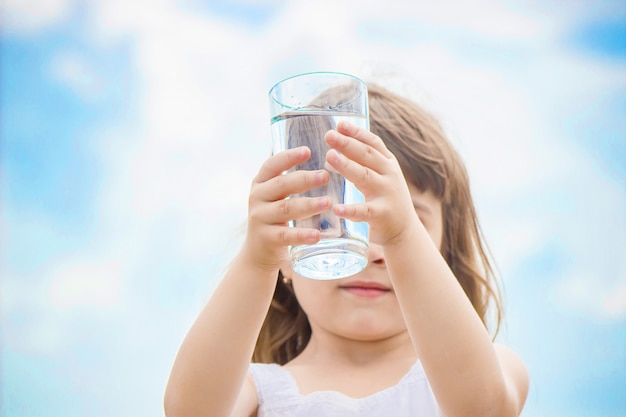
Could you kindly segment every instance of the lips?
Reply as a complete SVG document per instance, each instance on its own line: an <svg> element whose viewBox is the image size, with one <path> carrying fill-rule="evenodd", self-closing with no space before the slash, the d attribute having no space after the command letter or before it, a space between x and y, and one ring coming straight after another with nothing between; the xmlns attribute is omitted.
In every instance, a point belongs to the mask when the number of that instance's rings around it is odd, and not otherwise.
<svg viewBox="0 0 626 417"><path fill-rule="evenodd" d="M340 286L341 289L349 293L359 297L372 298L383 296L391 291L389 287L379 283L374 282L358 281L352 281L344 284Z"/></svg>

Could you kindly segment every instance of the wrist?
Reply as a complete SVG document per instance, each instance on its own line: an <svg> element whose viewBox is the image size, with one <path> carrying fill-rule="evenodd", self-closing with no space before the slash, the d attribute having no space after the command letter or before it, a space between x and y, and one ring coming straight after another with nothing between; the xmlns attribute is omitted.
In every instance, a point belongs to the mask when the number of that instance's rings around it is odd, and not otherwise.
<svg viewBox="0 0 626 417"><path fill-rule="evenodd" d="M427 234L426 230L416 214L412 214L405 217L406 221L399 227L399 232L388 237L383 247L388 248L392 248L408 244L420 234L423 233Z"/></svg>
<svg viewBox="0 0 626 417"><path fill-rule="evenodd" d="M392 251L398 248L404 247L413 243L411 243L416 237L416 231L414 227L410 226L404 229L399 233L391 237L383 246L386 252L388 251Z"/></svg>
<svg viewBox="0 0 626 417"><path fill-rule="evenodd" d="M277 276L281 264L273 257L264 252L258 250L245 242L244 244L239 252L236 256L233 262L238 264L253 272L259 276Z"/></svg>

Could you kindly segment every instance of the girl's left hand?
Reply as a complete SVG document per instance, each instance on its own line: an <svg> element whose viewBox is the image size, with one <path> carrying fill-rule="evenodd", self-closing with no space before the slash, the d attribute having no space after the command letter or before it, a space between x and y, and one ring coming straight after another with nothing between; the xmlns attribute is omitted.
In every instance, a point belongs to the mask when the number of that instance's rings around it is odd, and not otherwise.
<svg viewBox="0 0 626 417"><path fill-rule="evenodd" d="M335 205L333 211L340 217L359 222L364 221L370 224L371 231L370 241L384 246L400 239L406 231L411 229L414 221L419 222L406 181L397 160L378 136L367 130L346 122L340 122L335 130L328 131L324 138L332 149L325 156L330 165L358 188L365 196L365 203L345 205L341 204Z"/></svg>

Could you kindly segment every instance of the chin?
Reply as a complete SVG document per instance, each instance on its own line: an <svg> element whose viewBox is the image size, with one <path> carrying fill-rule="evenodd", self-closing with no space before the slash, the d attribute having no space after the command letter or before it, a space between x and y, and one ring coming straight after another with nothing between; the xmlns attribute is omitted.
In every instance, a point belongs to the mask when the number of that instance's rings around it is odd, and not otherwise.
<svg viewBox="0 0 626 417"><path fill-rule="evenodd" d="M382 323L376 323L371 320L360 320L350 324L349 328L344 330L342 333L345 337L356 341L371 342L387 339L406 331L406 327L400 328L393 326L385 325Z"/></svg>

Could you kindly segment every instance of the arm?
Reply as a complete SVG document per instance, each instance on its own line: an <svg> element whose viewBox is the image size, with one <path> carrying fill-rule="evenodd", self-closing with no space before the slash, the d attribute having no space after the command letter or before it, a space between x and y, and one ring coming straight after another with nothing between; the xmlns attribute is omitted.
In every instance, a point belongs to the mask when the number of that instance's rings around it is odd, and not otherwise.
<svg viewBox="0 0 626 417"><path fill-rule="evenodd" d="M266 271L260 271L243 253L235 261L192 326L180 348L170 375L165 396L165 408L167 417L188 416L228 416L241 390L255 343L272 297L276 275Z"/></svg>
<svg viewBox="0 0 626 417"><path fill-rule="evenodd" d="M429 379L431 386L444 413L449 416L519 416L525 400L528 382L525 370L521 361L515 354L502 347L496 349L489 335L455 277L423 228L416 222L394 241L385 246L385 258L409 332Z"/></svg>
<svg viewBox="0 0 626 417"><path fill-rule="evenodd" d="M316 171L296 171L282 176L282 172L308 159L310 155L308 148L299 148L280 153L268 159L253 182L249 202L248 231L242 248L212 296L192 326L181 346L171 372L164 399L167 417L203 416L255 415L257 407L251 382L245 382L246 374L258 335L270 304L276 283L279 267L288 260L288 245L315 243L321 238L318 230L287 228L287 220L317 214L331 208L328 197L285 199L290 195L321 185L328 180L328 173Z"/></svg>
<svg viewBox="0 0 626 417"><path fill-rule="evenodd" d="M345 124L338 126L338 131L327 133L326 140L333 149L327 155L328 162L339 172L352 181L364 194L367 200L363 204L334 207L337 214L355 221L369 221L371 228L371 240L383 246L388 270L413 344L428 376L430 384L441 408L447 416L494 416L503 417L519 415L525 399L528 383L526 371L520 359L509 351L495 348L487 332L466 295L416 214L407 185L395 157L385 146L381 139L366 130Z"/></svg>

